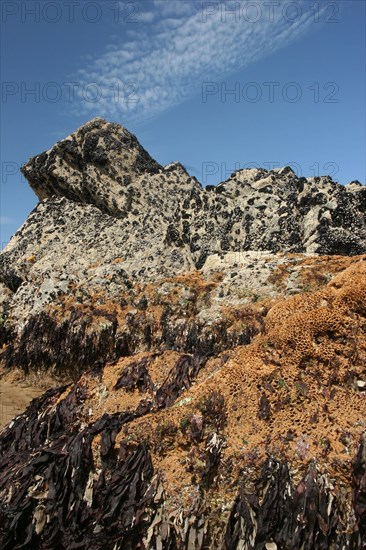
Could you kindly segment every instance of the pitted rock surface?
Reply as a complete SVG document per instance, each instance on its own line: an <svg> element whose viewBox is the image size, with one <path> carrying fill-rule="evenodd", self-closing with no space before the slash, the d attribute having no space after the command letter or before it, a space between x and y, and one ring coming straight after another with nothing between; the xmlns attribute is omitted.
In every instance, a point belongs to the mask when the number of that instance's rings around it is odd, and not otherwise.
<svg viewBox="0 0 366 550"><path fill-rule="evenodd" d="M30 160L22 169L31 186L41 200L62 197L85 204L91 204L120 220L115 227L117 244L122 243L127 253L137 237L134 230L127 243L121 242L122 234L138 228L146 240L153 240L154 236L161 237L160 232L165 233L164 244L172 249L178 249L200 269L208 255L230 251L259 250L329 254L360 254L366 252L366 188L357 182L344 186L333 181L330 177L298 178L289 167L269 171L262 169L239 170L221 184L204 188L177 162L163 167L150 157L134 136L121 126L97 118L81 127L78 131L58 143L50 150ZM156 258L156 268L160 268L163 263ZM64 214L67 219L67 206Z"/></svg>

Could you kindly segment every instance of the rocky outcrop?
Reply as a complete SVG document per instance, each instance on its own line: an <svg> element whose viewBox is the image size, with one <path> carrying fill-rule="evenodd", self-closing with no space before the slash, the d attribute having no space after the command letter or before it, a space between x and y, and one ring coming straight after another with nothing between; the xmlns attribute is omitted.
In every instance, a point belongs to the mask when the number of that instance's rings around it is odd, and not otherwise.
<svg viewBox="0 0 366 550"><path fill-rule="evenodd" d="M135 231L126 243L122 242L123 234L137 228L144 231L144 237L149 241L163 230L165 246L178 249L198 267L202 267L208 255L232 251L257 250L353 255L366 252L365 241L366 188L357 182L345 186L335 183L330 177L298 178L290 167L269 171L261 169L238 170L229 179L215 187L202 188L195 178L191 177L180 163L172 163L164 168L151 158L134 136L121 126L98 119L94 119L48 151L30 160L22 170L40 200L61 197L84 204L90 204L116 218L114 229L117 247L123 245L125 252L129 254L131 245L137 241ZM55 206L62 212L68 213L68 202ZM162 263L157 257L156 262L160 268Z"/></svg>
<svg viewBox="0 0 366 550"><path fill-rule="evenodd" d="M30 160L22 171L41 200L0 256L0 375L10 383L16 375L50 387L0 433L0 546L5 550L70 548L90 550L169 549L323 550L330 548L359 549L366 545L365 519L366 509L366 323L366 188L356 181L344 187L328 178L298 178L289 167L278 170L240 170L218 186L203 188L178 161L164 167L155 162L127 129L98 118L88 123L48 151Z"/></svg>
<svg viewBox="0 0 366 550"><path fill-rule="evenodd" d="M117 318L117 324L99 314L95 323L91 317L60 320L59 310L65 311L65 301L71 299L78 311L83 304L100 310L107 302L123 300L133 307L136 283L154 282L158 288L166 278L200 269L205 276L215 265L223 274L225 282L210 299L219 304L232 292L239 303L254 294L276 296L278 291L267 280L270 275L266 262L273 266L278 264L278 253L299 253L356 255L366 252L366 188L357 182L342 186L328 178L298 178L290 168L275 170L240 170L218 186L203 188L178 161L163 167L151 158L134 136L121 126L96 118L46 152L30 160L22 169L41 201L0 256L0 273L2 322L0 328L1 344L11 344L0 356L0 363L7 367L17 365L25 370L52 367L59 373L89 366L91 362L145 349L158 349L162 345L190 353L198 340L200 352L216 353L234 344L247 342L251 329L239 331L232 337L226 333L227 321L217 307L202 320L182 318L178 310L172 314L167 303L158 321L154 310L154 326L143 320L139 307L122 323L130 328L121 330L121 317ZM205 327L217 334L210 344ZM99 330L108 331L108 346ZM297 291L294 272L292 290ZM182 302L196 299L182 296ZM159 306L159 298L151 304ZM237 296L238 287L243 296ZM107 315L113 315L113 306Z"/></svg>

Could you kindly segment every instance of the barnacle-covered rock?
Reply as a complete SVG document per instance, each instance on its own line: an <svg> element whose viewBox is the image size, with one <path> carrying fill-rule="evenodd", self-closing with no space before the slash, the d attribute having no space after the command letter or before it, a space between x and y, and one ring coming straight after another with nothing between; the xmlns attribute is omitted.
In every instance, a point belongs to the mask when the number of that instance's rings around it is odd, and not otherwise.
<svg viewBox="0 0 366 550"><path fill-rule="evenodd" d="M290 549L362 548L365 542L366 405L364 395L357 382L366 379L365 361L366 355L365 295L366 262L359 260L340 272L320 290L277 301L269 311L263 327L250 344L235 347L217 356L205 357L170 350L139 353L117 359L85 371L75 383L51 390L33 401L25 412L13 420L0 434L0 534L3 548L77 548L94 549L157 548Z"/></svg>

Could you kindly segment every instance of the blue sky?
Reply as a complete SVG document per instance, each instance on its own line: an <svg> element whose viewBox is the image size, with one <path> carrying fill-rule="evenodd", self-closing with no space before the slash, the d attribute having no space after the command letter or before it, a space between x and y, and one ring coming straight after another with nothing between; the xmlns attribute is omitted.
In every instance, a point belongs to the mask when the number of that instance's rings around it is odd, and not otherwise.
<svg viewBox="0 0 366 550"><path fill-rule="evenodd" d="M136 134L143 146L163 165L178 159L205 185L218 183L239 167L260 166L268 168L290 164L298 174L306 176L329 174L342 183L356 179L365 182L365 1L270 0L213 2L161 0L127 1L3 1L1 5L2 91L0 240L3 247L37 203L37 199L19 172L19 168L28 158L45 150L96 115L121 123Z"/></svg>

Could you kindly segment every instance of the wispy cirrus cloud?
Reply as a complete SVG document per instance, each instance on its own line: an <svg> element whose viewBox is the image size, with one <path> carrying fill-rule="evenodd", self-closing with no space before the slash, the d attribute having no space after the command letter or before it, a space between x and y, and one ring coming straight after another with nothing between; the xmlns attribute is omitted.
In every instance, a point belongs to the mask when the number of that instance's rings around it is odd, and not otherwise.
<svg viewBox="0 0 366 550"><path fill-rule="evenodd" d="M211 2L155 0L138 4L137 22L126 32L120 44L106 45L106 51L89 62L77 74L77 79L85 89L92 83L97 91L97 101L87 101L85 94L79 96L82 110L88 113L95 110L96 104L101 115L114 117L122 115L130 119L156 115L200 92L203 82L220 79L288 45L306 33L316 21L312 3L302 0L295 2L284 0L273 3L263 0L251 1L251 12L246 1Z"/></svg>

